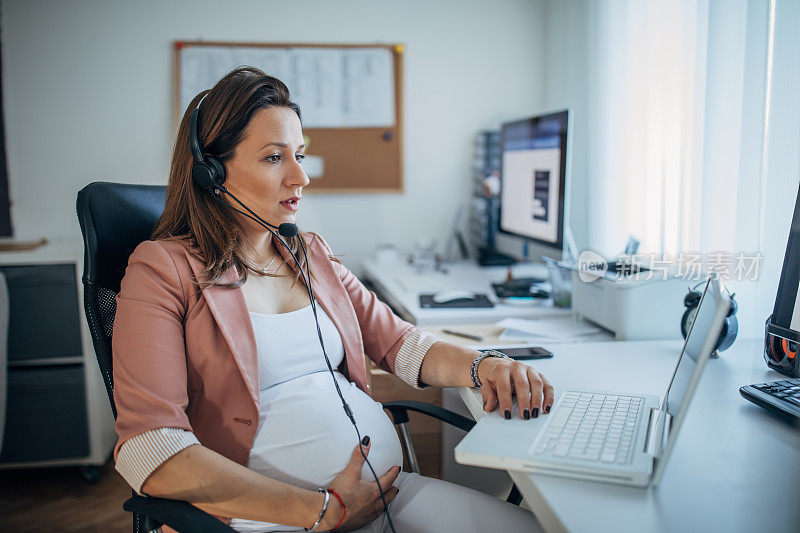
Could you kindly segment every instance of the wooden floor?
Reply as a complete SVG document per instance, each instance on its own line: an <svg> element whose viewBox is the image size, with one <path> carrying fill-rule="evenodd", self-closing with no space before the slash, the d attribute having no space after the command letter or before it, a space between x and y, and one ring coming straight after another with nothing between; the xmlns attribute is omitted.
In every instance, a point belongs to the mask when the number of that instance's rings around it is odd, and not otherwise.
<svg viewBox="0 0 800 533"><path fill-rule="evenodd" d="M130 489L109 463L103 467L99 481L93 485L84 480L77 467L15 470L0 470L0 533L52 532L130 532L132 527L131 515L121 509L121 505L131 494ZM412 413L410 425L423 476L440 477L440 437L439 424L426 417ZM375 401L408 399L441 405L440 389L414 391L390 374L377 372L371 375Z"/></svg>
<svg viewBox="0 0 800 533"><path fill-rule="evenodd" d="M130 488L114 470L110 462L102 468L99 481L93 485L84 480L78 467L13 470L0 470L0 530L4 533L48 532L130 532L132 528L131 515L121 509L121 505L131 494Z"/></svg>

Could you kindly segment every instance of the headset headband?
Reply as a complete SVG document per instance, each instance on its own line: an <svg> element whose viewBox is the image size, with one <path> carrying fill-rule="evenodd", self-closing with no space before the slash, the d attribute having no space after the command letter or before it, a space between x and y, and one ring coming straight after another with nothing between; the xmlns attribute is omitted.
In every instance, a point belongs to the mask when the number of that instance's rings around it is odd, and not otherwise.
<svg viewBox="0 0 800 533"><path fill-rule="evenodd" d="M191 152L196 163L203 163L205 162L199 142L198 125L197 127L200 105L209 93L211 91L207 91L200 100L195 108L192 112L190 120L190 136L189 143Z"/></svg>

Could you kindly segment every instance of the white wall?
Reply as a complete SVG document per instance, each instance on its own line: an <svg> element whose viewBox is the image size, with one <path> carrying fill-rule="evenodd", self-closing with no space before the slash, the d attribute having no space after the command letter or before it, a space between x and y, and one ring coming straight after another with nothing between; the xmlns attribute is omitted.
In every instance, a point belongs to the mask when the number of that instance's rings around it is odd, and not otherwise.
<svg viewBox="0 0 800 533"><path fill-rule="evenodd" d="M569 189L568 224L579 250L589 247L588 215L590 186L593 176L587 166L587 154L589 150L587 111L589 69L598 67L588 64L587 13L591 6L586 0L546 0L543 5L544 30L542 51L543 55L541 74L542 94L541 106L534 110L537 114L569 108L571 112L572 134L571 168ZM524 240L499 233L497 240L498 249L515 257L524 257ZM550 247L529 242L528 256L535 260L540 256L561 257Z"/></svg>
<svg viewBox="0 0 800 533"><path fill-rule="evenodd" d="M697 217L699 229L693 238L702 250L727 250L748 255L765 251L758 235L758 218L763 209L759 196L762 185L762 156L764 144L765 99L769 20L769 0L711 0L708 7L708 36L703 138L702 185L696 190L700 212ZM759 280L731 280L725 282L737 300L740 337L756 337L763 335L764 317L758 312L757 303L761 288Z"/></svg>
<svg viewBox="0 0 800 533"><path fill-rule="evenodd" d="M2 17L3 75L12 218L17 238L78 238L74 204L77 191L92 180L108 180L155 184L165 184L174 132L172 42L178 40L350 43L404 43L406 52L404 59L404 194L307 196L298 221L302 228L321 232L352 269L380 242L391 242L409 250L419 234L445 239L459 203L468 199L472 140L475 131L539 111L543 106L544 6L539 0L336 1L208 0L73 0L67 1L3 0L0 9Z"/></svg>

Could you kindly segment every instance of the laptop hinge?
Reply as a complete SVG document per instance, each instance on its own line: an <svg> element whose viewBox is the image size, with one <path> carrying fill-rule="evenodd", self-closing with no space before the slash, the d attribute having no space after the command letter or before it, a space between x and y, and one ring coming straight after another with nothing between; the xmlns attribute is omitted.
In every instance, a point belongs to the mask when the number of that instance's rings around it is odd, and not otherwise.
<svg viewBox="0 0 800 533"><path fill-rule="evenodd" d="M664 448L669 432L672 416L666 411L656 408L651 408L650 410L645 443L644 448L644 452L654 458L658 458Z"/></svg>

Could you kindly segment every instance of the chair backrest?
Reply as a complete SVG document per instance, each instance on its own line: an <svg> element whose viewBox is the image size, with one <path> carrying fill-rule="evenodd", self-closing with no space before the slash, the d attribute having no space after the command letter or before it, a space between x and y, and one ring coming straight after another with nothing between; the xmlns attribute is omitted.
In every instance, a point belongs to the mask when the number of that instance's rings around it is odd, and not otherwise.
<svg viewBox="0 0 800 533"><path fill-rule="evenodd" d="M111 343L117 295L130 255L139 244L149 238L156 223L164 208L166 192L165 186L138 185L96 182L86 186L78 193L76 209L84 241L84 268L83 279L85 312L98 362L115 418L116 410L113 398L113 369Z"/></svg>

